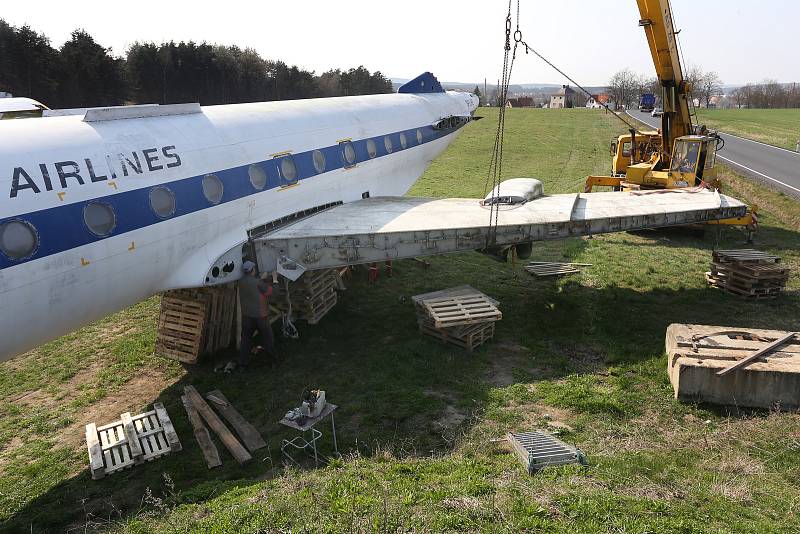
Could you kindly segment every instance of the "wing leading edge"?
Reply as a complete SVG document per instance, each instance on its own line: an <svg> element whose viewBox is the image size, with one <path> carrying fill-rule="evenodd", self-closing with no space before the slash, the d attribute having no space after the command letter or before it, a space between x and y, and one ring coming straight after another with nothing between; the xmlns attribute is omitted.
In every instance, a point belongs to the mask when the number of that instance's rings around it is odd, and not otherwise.
<svg viewBox="0 0 800 534"><path fill-rule="evenodd" d="M375 197L336 206L254 239L259 264L262 269L272 269L289 258L309 270L411 257L449 253L487 248L489 236L493 237L492 246L519 244L551 239L696 223L741 216L746 213L746 205L733 198L711 191L677 191L668 193L637 195L622 192L554 195L544 196L520 205L502 206L498 214L476 200L456 198L444 199L401 197ZM494 213L498 217L495 230Z"/></svg>

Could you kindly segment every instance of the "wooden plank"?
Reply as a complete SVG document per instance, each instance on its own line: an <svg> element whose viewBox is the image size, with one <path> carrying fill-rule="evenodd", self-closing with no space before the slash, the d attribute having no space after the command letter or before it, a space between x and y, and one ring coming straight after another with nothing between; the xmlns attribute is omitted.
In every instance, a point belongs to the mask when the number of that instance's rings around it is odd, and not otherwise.
<svg viewBox="0 0 800 534"><path fill-rule="evenodd" d="M204 456L206 462L209 469L223 465L217 449L214 444L208 431L193 404L189 400L184 394L181 398L189 420L194 430L194 434Z"/></svg>
<svg viewBox="0 0 800 534"><path fill-rule="evenodd" d="M85 426L87 447L90 461L90 471L92 479L98 480L104 477L105 473L105 466L103 458L103 452L100 443L97 428L95 423L91 423Z"/></svg>
<svg viewBox="0 0 800 534"><path fill-rule="evenodd" d="M262 437L253 425L246 420L231 404L220 390L214 390L206 394L206 399L212 402L216 408L231 425L242 440L247 449L252 452L267 446Z"/></svg>
<svg viewBox="0 0 800 534"><path fill-rule="evenodd" d="M728 373L743 367L757 359L771 352L776 348L795 337L798 332L790 332L779 338L765 347L727 367L721 370L716 373L717 376L723 376Z"/></svg>
<svg viewBox="0 0 800 534"><path fill-rule="evenodd" d="M251 460L252 456L248 452L230 431L193 386L189 385L184 388L185 394L206 422L218 436L228 450L239 463L243 464Z"/></svg>
<svg viewBox="0 0 800 534"><path fill-rule="evenodd" d="M171 451L176 452L182 450L182 445L174 428L174 426L163 404L157 401L153 406L157 416L160 422Z"/></svg>
<svg viewBox="0 0 800 534"><path fill-rule="evenodd" d="M143 462L143 453L137 432L134 426L130 412L126 412L121 415L121 420L126 440L130 449L131 456L133 457L135 463L139 464Z"/></svg>

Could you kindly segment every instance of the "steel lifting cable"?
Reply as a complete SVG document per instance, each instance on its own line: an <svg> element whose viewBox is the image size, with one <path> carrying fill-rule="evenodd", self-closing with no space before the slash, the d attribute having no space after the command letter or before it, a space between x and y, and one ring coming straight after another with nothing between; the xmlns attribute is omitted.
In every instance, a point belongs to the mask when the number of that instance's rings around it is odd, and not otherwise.
<svg viewBox="0 0 800 534"><path fill-rule="evenodd" d="M498 88L498 103L499 107L498 122L494 146L484 187L484 196L489 191L499 190L499 186L502 173L505 119L505 113L508 96L508 90L516 52L517 44L515 39L513 51L511 46L512 8L512 1L509 0L508 11L505 23L505 40L502 79L501 84ZM487 248L495 243L500 209L499 203L491 199L490 204L489 225L487 235ZM517 32L519 32L519 0L517 6ZM509 53L512 57L509 62ZM488 188L491 180L491 189Z"/></svg>

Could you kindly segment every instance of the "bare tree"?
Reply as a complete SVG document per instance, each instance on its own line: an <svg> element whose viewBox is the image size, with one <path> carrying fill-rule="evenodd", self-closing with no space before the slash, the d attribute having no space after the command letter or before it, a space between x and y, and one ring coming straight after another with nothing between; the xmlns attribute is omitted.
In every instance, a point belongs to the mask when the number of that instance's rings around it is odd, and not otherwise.
<svg viewBox="0 0 800 534"><path fill-rule="evenodd" d="M705 107L707 108L713 98L722 95L722 82L717 73L713 71L708 72L703 74L699 81L699 85L695 93L700 99L705 101Z"/></svg>
<svg viewBox="0 0 800 534"><path fill-rule="evenodd" d="M609 92L613 100L617 106L624 106L629 109L638 97L640 85L640 77L629 69L625 69L615 73L609 81Z"/></svg>

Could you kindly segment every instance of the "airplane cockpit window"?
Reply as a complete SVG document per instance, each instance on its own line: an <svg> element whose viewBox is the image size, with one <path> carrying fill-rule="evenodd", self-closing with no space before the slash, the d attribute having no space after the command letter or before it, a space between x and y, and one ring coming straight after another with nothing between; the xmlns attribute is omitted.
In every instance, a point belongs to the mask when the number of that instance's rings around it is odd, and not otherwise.
<svg viewBox="0 0 800 534"><path fill-rule="evenodd" d="M218 204L222 199L224 191L222 182L215 174L207 174L202 181L202 189L205 197L211 204Z"/></svg>
<svg viewBox="0 0 800 534"><path fill-rule="evenodd" d="M325 157L323 153L319 150L314 150L312 155L313 163L317 173L321 173L325 171L326 163Z"/></svg>
<svg viewBox="0 0 800 534"><path fill-rule="evenodd" d="M296 183L297 179L297 169L293 158L291 155L287 155L280 158L280 172L282 177L285 182L291 184Z"/></svg>
<svg viewBox="0 0 800 534"><path fill-rule="evenodd" d="M368 139L366 143L368 153L370 158L372 158L376 157L377 153L377 148L375 143L373 139Z"/></svg>
<svg viewBox="0 0 800 534"><path fill-rule="evenodd" d="M95 235L99 237L104 237L111 234L116 224L116 217L113 208L108 204L95 201L85 205L83 212L84 221L88 229Z"/></svg>
<svg viewBox="0 0 800 534"><path fill-rule="evenodd" d="M26 222L17 220L13 220L0 225L0 251L10 259L15 260L23 259L33 255L38 247L38 236L33 226Z"/></svg>
<svg viewBox="0 0 800 534"><path fill-rule="evenodd" d="M402 149L406 149L408 144L406 135L404 134L406 133L401 133L400 136L400 144Z"/></svg>
<svg viewBox="0 0 800 534"><path fill-rule="evenodd" d="M423 135L421 130L419 129L417 129L416 134L416 136L418 144L422 144L423 140Z"/></svg>
<svg viewBox="0 0 800 534"><path fill-rule="evenodd" d="M256 190L263 190L267 183L267 174L261 166L255 164L251 164L248 169L248 173L251 184Z"/></svg>
<svg viewBox="0 0 800 534"><path fill-rule="evenodd" d="M392 153L393 149L393 144L391 139L388 135L384 137L384 145L387 152L388 153Z"/></svg>
<svg viewBox="0 0 800 534"><path fill-rule="evenodd" d="M163 186L159 186L151 189L149 196L149 200L151 208L158 217L163 218L171 217L175 213L176 205L175 197L171 190Z"/></svg>
<svg viewBox="0 0 800 534"><path fill-rule="evenodd" d="M355 165L356 157L355 151L351 141L344 141L340 143L342 148L342 155L345 167L349 167Z"/></svg>

